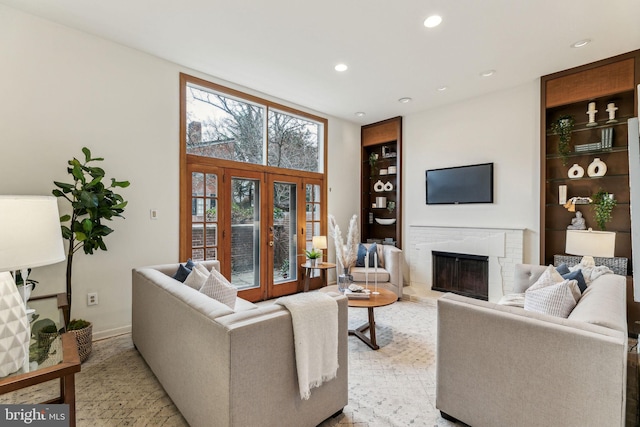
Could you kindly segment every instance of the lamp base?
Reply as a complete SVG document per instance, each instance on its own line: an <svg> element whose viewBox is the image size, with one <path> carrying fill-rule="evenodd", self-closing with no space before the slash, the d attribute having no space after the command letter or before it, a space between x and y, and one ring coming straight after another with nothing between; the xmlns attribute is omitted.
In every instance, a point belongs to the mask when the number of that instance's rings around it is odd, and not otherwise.
<svg viewBox="0 0 640 427"><path fill-rule="evenodd" d="M0 272L0 279L0 377L6 376L22 368L28 355L29 331L29 326L24 304L19 294L13 278L9 272Z"/></svg>

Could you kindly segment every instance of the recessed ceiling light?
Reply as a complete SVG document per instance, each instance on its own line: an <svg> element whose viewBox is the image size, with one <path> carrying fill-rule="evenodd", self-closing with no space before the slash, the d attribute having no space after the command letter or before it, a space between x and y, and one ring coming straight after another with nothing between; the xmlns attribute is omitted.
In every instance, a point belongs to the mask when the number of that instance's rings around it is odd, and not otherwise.
<svg viewBox="0 0 640 427"><path fill-rule="evenodd" d="M341 72L347 71L348 67L346 64L341 63L339 64L338 64L334 67L336 71Z"/></svg>
<svg viewBox="0 0 640 427"><path fill-rule="evenodd" d="M364 112L358 112L354 113L357 117L363 117L367 114Z"/></svg>
<svg viewBox="0 0 640 427"><path fill-rule="evenodd" d="M591 42L591 40L589 39L582 39L584 40L580 40L570 45L570 47L575 48L580 48L585 46Z"/></svg>
<svg viewBox="0 0 640 427"><path fill-rule="evenodd" d="M424 22L424 26L428 28L433 28L439 25L442 21L442 17L438 15L432 15L427 18L426 18Z"/></svg>
<svg viewBox="0 0 640 427"><path fill-rule="evenodd" d="M412 101L412 98L408 97L405 97L398 99L398 102L403 103L408 103Z"/></svg>
<svg viewBox="0 0 640 427"><path fill-rule="evenodd" d="M492 70L487 70L480 73L480 76L484 77L488 77L493 76L496 72L496 70L490 69Z"/></svg>
<svg viewBox="0 0 640 427"><path fill-rule="evenodd" d="M441 91L445 91L449 88L446 86L441 86L437 88L437 90L443 92Z"/></svg>

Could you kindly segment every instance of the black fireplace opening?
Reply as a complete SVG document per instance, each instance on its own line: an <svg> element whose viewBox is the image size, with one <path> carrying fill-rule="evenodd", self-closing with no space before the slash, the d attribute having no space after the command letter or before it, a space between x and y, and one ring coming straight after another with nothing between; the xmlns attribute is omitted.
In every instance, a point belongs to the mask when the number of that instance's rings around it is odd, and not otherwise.
<svg viewBox="0 0 640 427"><path fill-rule="evenodd" d="M437 291L446 292L451 292L465 296L483 300L488 300L488 256L484 256L436 251L432 251L432 260L433 274L432 289Z"/></svg>

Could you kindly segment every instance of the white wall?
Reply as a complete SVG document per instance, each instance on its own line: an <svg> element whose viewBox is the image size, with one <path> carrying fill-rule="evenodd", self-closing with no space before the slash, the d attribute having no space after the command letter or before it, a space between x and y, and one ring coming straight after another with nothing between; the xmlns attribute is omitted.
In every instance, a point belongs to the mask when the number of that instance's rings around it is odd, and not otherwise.
<svg viewBox="0 0 640 427"><path fill-rule="evenodd" d="M50 194L55 180L69 182L65 163L73 156L82 156L81 148L86 145L98 156L106 158L103 164L108 177L131 181L131 187L120 191L130 204L125 212L126 220L117 219L111 224L116 231L105 239L108 251L86 256L79 252L74 260L74 299L72 316L86 318L94 322L94 336L101 337L127 330L131 321L131 268L138 266L177 261L179 227L179 72L189 73L297 108L298 106L202 74L123 46L0 6L0 160L0 194ZM329 210L344 223L359 207L359 126L329 116ZM35 294L64 291L65 262L57 265L35 269L31 276L41 282ZM99 291L99 306L86 307L86 293ZM150 208L159 210L159 219L151 222L149 215Z"/></svg>
<svg viewBox="0 0 640 427"><path fill-rule="evenodd" d="M508 90L494 93L464 102L404 117L403 152L404 163L403 224L404 241L410 241L408 233L411 225L471 227L525 228L524 262L538 263L539 252L539 80ZM429 169L480 163L494 162L494 204L442 205L425 205L425 171ZM408 251L404 251L406 261L410 263Z"/></svg>

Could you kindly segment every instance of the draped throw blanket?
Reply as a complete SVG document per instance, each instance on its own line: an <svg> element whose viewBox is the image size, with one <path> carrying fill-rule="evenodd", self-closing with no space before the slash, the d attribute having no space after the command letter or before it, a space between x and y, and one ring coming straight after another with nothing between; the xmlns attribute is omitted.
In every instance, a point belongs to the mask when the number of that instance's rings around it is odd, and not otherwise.
<svg viewBox="0 0 640 427"><path fill-rule="evenodd" d="M300 395L302 399L306 400L310 398L312 388L321 386L323 382L328 381L336 377L338 366L338 305L334 298L326 294L318 292L308 292L279 298L276 303L287 308L291 314L293 327L297 370Z"/></svg>

